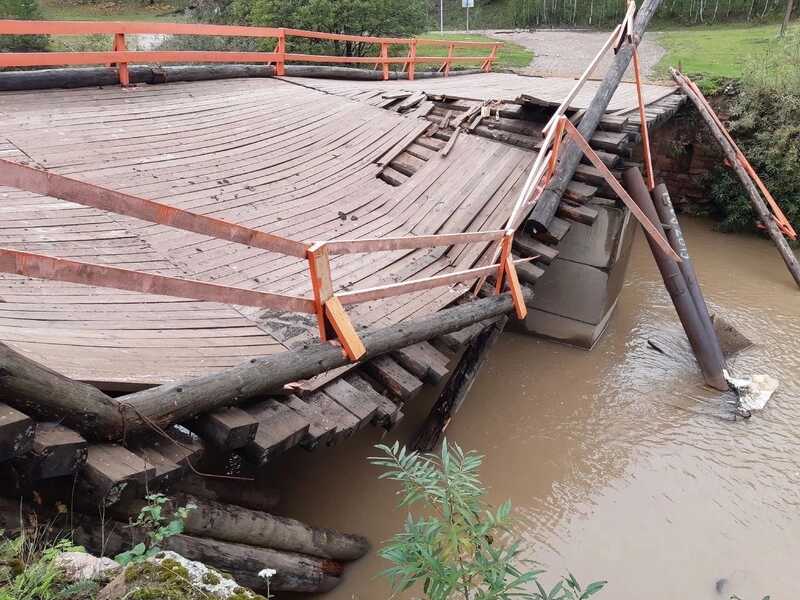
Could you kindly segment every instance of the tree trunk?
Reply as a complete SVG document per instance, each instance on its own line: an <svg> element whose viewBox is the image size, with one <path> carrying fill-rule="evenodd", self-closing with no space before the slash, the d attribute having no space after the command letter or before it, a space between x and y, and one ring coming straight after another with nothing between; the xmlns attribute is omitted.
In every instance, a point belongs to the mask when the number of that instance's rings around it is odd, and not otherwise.
<svg viewBox="0 0 800 600"><path fill-rule="evenodd" d="M369 550L369 542L362 536L341 533L330 529L313 528L297 520L272 515L268 513L211 501L187 494L178 494L174 501L174 506L183 506L190 503L196 506L189 514L185 522L185 533L194 536L211 538L222 541L311 555L316 557L344 561L351 561L363 557ZM147 503L139 499L116 504L113 508L114 515L124 518L137 514Z"/></svg>
<svg viewBox="0 0 800 600"><path fill-rule="evenodd" d="M779 37L783 37L788 27L790 22L794 4L794 0L787 0L786 9L785 15L780 28Z"/></svg>
<svg viewBox="0 0 800 600"><path fill-rule="evenodd" d="M5 344L0 343L0 392L6 403L26 413L49 421L58 421L91 437L102 439L119 438L122 434L123 416L115 400L94 387L68 378L38 363L15 351Z"/></svg>
<svg viewBox="0 0 800 600"><path fill-rule="evenodd" d="M563 193L573 177L576 169L584 154L573 141L568 140L562 148L561 155L556 171L551 181L536 203L527 220L526 227L536 232L546 231L555 215ZM632 58L633 44L627 43L619 50L577 128L588 141L593 136ZM634 42L637 46L650 22L662 0L645 0L638 12L634 25Z"/></svg>

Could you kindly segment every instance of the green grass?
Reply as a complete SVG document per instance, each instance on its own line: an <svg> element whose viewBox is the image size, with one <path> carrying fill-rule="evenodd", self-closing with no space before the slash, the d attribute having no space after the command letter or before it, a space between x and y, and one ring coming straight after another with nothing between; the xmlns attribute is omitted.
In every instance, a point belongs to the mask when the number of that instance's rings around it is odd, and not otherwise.
<svg viewBox="0 0 800 600"><path fill-rule="evenodd" d="M668 68L681 66L684 73L702 76L706 78L738 78L742 76L744 68L748 61L769 49L777 40L778 25L766 25L749 27L740 25L717 26L692 28L665 32L659 36L658 40L668 51L659 63L656 69L660 75L668 77Z"/></svg>
<svg viewBox="0 0 800 600"><path fill-rule="evenodd" d="M494 63L493 68L520 68L528 66L533 58L533 52L520 45L508 42L504 42L498 53L498 59ZM493 42L499 41L483 35L475 34L429 32L418 36L422 38L452 40L450 41L470 41ZM446 46L433 46L421 44L417 48L417 54L421 56L427 56L446 57L448 50ZM454 50L455 56L485 56L489 54L491 48L481 48L475 49L463 48ZM457 68L473 68L471 63L463 63Z"/></svg>
<svg viewBox="0 0 800 600"><path fill-rule="evenodd" d="M169 1L165 0L159 0L152 4L128 0L99 0L95 2L90 2L75 0L41 0L40 4L46 20L85 20L168 21L175 20L179 17L173 13L187 4L186 0Z"/></svg>

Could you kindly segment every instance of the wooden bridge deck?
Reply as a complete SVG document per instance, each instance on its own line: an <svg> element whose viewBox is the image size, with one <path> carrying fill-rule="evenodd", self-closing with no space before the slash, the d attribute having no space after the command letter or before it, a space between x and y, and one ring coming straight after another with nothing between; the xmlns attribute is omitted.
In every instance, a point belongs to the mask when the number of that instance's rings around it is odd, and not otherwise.
<svg viewBox="0 0 800 600"><path fill-rule="evenodd" d="M446 158L428 161L408 184L395 188L378 178L380 156L424 131L428 123L271 78L141 87L130 91L112 88L9 93L0 96L5 157L106 186L300 240L449 232L500 227L507 216L529 156L523 150L465 136ZM278 352L315 329L314 322L264 320L258 310L9 276L0 277L0 339L70 377L100 383L158 383L216 371L253 357ZM25 192L2 189L0 245L105 264L256 289L310 295L306 262ZM339 256L333 260L333 278L340 288L369 286L471 266L479 256L462 248L389 252L366 259L364 255ZM389 323L437 309L452 301L459 293L443 288L355 307L350 313L357 324Z"/></svg>

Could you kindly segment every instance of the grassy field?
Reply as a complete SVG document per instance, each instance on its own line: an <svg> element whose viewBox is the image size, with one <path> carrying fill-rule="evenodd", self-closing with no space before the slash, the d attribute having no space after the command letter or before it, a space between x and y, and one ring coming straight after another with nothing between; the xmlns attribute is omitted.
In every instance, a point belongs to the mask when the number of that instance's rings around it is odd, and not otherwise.
<svg viewBox="0 0 800 600"><path fill-rule="evenodd" d="M749 27L738 25L734 26L714 26L662 32L658 40L668 51L657 67L659 74L668 76L668 67L680 65L685 73L720 78L738 78L749 60L769 50L770 46L775 44L778 25L770 25Z"/></svg>
<svg viewBox="0 0 800 600"><path fill-rule="evenodd" d="M520 68L528 66L533 58L533 53L521 45L505 42L498 54L498 59L494 64L494 68ZM422 38L451 40L456 41L476 41L491 42L497 41L484 35L472 34L456 34L433 32L429 32L418 36ZM418 55L443 57L447 55L448 47L440 46L427 46L420 44L417 48ZM481 49L456 49L454 54L458 56L486 56L489 52L490 48ZM472 64L460 65L460 68L472 68Z"/></svg>
<svg viewBox="0 0 800 600"><path fill-rule="evenodd" d="M69 0L41 0L40 4L46 20L129 20L146 21L173 20L177 19L175 12L187 4L186 0L171 1L161 0L149 5L142 3L117 0L101 0L91 3L85 1Z"/></svg>

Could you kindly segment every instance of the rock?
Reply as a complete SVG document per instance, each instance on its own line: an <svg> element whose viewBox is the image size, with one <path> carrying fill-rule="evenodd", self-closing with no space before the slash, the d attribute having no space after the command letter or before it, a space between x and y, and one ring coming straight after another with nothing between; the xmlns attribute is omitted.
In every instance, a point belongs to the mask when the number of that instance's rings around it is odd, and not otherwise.
<svg viewBox="0 0 800 600"><path fill-rule="evenodd" d="M261 596L257 595L241 586L229 576L206 566L202 562L191 561L172 551L164 551L144 562L128 566L97 594L97 600L116 600L133 596L146 600L266 600Z"/></svg>
<svg viewBox="0 0 800 600"><path fill-rule="evenodd" d="M64 573L65 578L71 582L99 579L112 576L116 570L122 567L115 561L106 557L96 557L88 553L76 552L64 552L56 557L54 565Z"/></svg>

